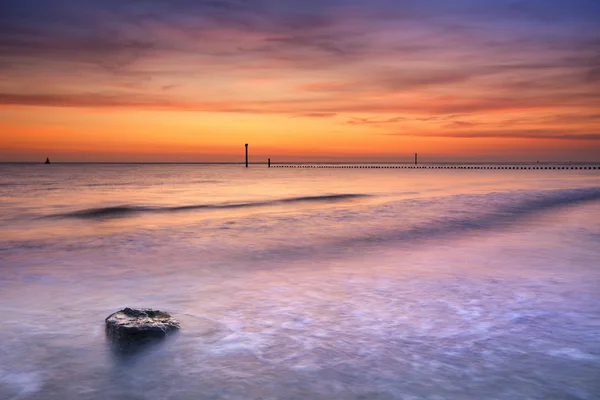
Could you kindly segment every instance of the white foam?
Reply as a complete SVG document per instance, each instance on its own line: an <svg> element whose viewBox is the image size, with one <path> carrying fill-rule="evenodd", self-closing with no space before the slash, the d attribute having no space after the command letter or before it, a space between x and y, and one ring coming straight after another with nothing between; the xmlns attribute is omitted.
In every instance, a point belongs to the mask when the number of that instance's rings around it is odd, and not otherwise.
<svg viewBox="0 0 600 400"><path fill-rule="evenodd" d="M43 381L39 374L34 372L8 372L0 371L0 383L9 387L11 391L15 392L14 400L24 398L37 392L43 387Z"/></svg>
<svg viewBox="0 0 600 400"><path fill-rule="evenodd" d="M572 359L577 360L584 360L597 361L598 357L595 356L588 353L585 353L577 349L573 348L563 348L549 351L548 354L552 356L559 357L563 357Z"/></svg>

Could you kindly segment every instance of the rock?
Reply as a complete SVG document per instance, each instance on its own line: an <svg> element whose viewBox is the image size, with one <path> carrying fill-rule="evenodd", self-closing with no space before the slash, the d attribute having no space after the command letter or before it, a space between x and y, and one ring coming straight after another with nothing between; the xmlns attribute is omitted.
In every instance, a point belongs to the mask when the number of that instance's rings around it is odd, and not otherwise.
<svg viewBox="0 0 600 400"><path fill-rule="evenodd" d="M120 345L125 344L138 344L150 340L163 338L169 333L178 330L180 327L179 323L167 313L159 310L126 308L113 314L106 318L106 332L108 337L115 343Z"/></svg>

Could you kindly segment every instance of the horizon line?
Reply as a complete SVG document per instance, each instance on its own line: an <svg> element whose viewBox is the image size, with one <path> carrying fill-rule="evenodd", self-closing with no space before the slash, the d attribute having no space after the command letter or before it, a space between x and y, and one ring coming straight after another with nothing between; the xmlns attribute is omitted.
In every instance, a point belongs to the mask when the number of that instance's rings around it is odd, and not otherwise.
<svg viewBox="0 0 600 400"><path fill-rule="evenodd" d="M245 165L245 162L193 162L159 161L142 161L138 162L116 161L53 161L49 164L88 164L111 165L210 165ZM433 161L429 162L420 162L416 165L449 164L513 164L527 164L536 165L559 164L581 165L588 164L600 164L600 161L501 161L491 161L487 162L473 161ZM346 162L342 161L285 161L275 162L271 161L271 165L314 164L330 164L339 165L348 164L352 165L369 164L386 164L409 165L415 165L414 162L368 161L350 161ZM46 165L43 161L0 161L0 164L41 164ZM268 165L268 161L260 162L249 162L248 165Z"/></svg>

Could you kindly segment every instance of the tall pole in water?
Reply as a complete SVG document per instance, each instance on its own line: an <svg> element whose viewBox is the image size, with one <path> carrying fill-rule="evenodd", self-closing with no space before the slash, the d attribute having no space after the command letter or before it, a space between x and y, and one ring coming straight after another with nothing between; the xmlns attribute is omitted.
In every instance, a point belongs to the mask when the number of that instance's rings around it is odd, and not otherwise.
<svg viewBox="0 0 600 400"><path fill-rule="evenodd" d="M417 157L417 153L416 152L414 158L415 156L415 161L414 162L416 166L418 164Z"/></svg>
<svg viewBox="0 0 600 400"><path fill-rule="evenodd" d="M245 167L248 168L248 144L245 144Z"/></svg>
<svg viewBox="0 0 600 400"><path fill-rule="evenodd" d="M272 167L271 166L271 161L269 157L268 159L268 168Z"/></svg>

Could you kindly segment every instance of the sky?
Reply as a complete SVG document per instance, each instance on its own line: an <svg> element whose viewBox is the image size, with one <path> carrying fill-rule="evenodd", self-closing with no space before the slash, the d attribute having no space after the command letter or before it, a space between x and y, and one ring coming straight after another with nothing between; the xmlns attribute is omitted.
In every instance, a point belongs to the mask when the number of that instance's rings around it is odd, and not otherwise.
<svg viewBox="0 0 600 400"><path fill-rule="evenodd" d="M409 162L416 151L423 162L466 161L600 161L600 1L596 0L215 0L1 0L0 5L0 161L53 161L226 162L244 161L244 143L250 143L250 161L356 161Z"/></svg>

